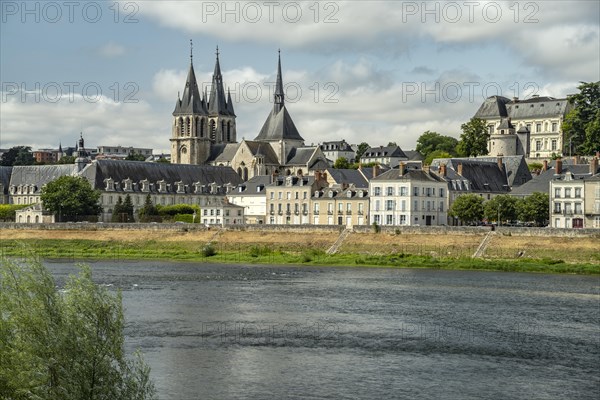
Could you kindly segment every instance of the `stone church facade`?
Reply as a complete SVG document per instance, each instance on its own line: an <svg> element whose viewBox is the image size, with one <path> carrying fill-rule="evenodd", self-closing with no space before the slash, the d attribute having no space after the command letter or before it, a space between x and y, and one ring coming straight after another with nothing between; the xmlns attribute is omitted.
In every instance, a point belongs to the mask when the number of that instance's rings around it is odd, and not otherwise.
<svg viewBox="0 0 600 400"><path fill-rule="evenodd" d="M184 164L226 166L232 167L244 181L260 175L310 175L316 170L325 170L328 166L327 160L319 146L307 147L286 108L281 69L281 60L279 56L273 107L260 131L254 140L244 140L240 143L237 142L236 117L230 93L225 94L218 50L210 93L200 94L192 62L191 62L182 97L178 97L173 115L171 142L171 163Z"/></svg>

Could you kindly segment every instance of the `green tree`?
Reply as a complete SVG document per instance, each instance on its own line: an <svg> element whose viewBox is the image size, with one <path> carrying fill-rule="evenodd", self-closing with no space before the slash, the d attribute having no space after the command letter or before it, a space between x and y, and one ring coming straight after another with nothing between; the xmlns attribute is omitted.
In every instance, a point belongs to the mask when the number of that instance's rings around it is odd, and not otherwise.
<svg viewBox="0 0 600 400"><path fill-rule="evenodd" d="M484 216L489 221L495 221L499 223L502 221L513 221L517 219L517 210L518 198L506 194L498 195L485 203L484 208Z"/></svg>
<svg viewBox="0 0 600 400"><path fill-rule="evenodd" d="M360 162L360 159L364 153L364 152L370 148L370 146L368 143L364 142L363 142L359 144L356 152L356 156L355 160L357 163Z"/></svg>
<svg viewBox="0 0 600 400"><path fill-rule="evenodd" d="M93 283L89 266L82 266L78 276L71 276L66 283L64 293L59 292L56 283L51 275L41 262L31 260L19 264L4 257L0 263L0 356L0 398L17 400L96 399L143 400L155 398L155 389L150 377L150 370L138 352L133 359L126 356L124 350L124 321L121 294L114 295Z"/></svg>
<svg viewBox="0 0 600 400"><path fill-rule="evenodd" d="M117 200L113 209L111 218L111 222L124 222L123 219L123 214L124 212L123 201L121 197L122 196L118 196Z"/></svg>
<svg viewBox="0 0 600 400"><path fill-rule="evenodd" d="M468 157L488 154L488 140L490 136L485 121L478 118L471 118L470 121L461 125L461 129L463 132L460 137L460 140L456 148L459 155Z"/></svg>
<svg viewBox="0 0 600 400"><path fill-rule="evenodd" d="M417 140L417 145L416 150L427 160L431 153L436 151L445 152L453 156L456 155L456 147L459 141L453 137L440 135L438 132L426 131Z"/></svg>
<svg viewBox="0 0 600 400"><path fill-rule="evenodd" d="M140 154L130 153L125 159L125 160L132 161L145 161L146 159L146 157L144 155Z"/></svg>
<svg viewBox="0 0 600 400"><path fill-rule="evenodd" d="M76 158L73 156L62 156L57 162L57 164L74 164Z"/></svg>
<svg viewBox="0 0 600 400"><path fill-rule="evenodd" d="M31 147L27 146L15 146L10 149L6 152L2 154L2 158L0 160L0 165L5 166L34 165L35 164L35 160L31 151Z"/></svg>
<svg viewBox="0 0 600 400"><path fill-rule="evenodd" d="M443 150L436 150L430 153L429 153L427 157L425 158L424 163L426 165L431 165L431 164L434 159L443 158L451 158L452 154Z"/></svg>
<svg viewBox="0 0 600 400"><path fill-rule="evenodd" d="M134 222L134 207L132 201L132 200L129 194L127 194L123 202L123 213L126 214L126 221L124 222Z"/></svg>
<svg viewBox="0 0 600 400"><path fill-rule="evenodd" d="M346 169L350 168L350 164L348 160L345 157L341 157L337 159L334 164L334 168L339 169Z"/></svg>
<svg viewBox="0 0 600 400"><path fill-rule="evenodd" d="M546 225L549 219L549 197L548 193L538 192L534 192L533 194L519 201L517 208L517 219L523 222L534 222L537 226L542 226Z"/></svg>
<svg viewBox="0 0 600 400"><path fill-rule="evenodd" d="M457 197L453 203L449 211L449 215L458 219L464 223L469 224L477 223L482 220L484 213L483 199L479 196L474 194L465 194Z"/></svg>
<svg viewBox="0 0 600 400"><path fill-rule="evenodd" d="M570 97L569 102L574 106L571 110L565 117L562 127L563 132L567 140L566 144L565 154L570 154L571 150L576 154L588 155L600 150L600 81L596 82L582 82L578 88L580 92ZM569 139L572 141L569 145Z"/></svg>
<svg viewBox="0 0 600 400"><path fill-rule="evenodd" d="M138 214L140 222L159 222L161 219L159 213L157 209L152 202L151 195L147 194L145 201L144 206L138 210Z"/></svg>
<svg viewBox="0 0 600 400"><path fill-rule="evenodd" d="M100 196L100 192L92 188L87 180L81 177L67 176L62 176L42 187L41 198L45 209L59 216L59 221L72 221L84 217L97 216L102 210L98 203Z"/></svg>
<svg viewBox="0 0 600 400"><path fill-rule="evenodd" d="M163 157L160 158L155 162L160 163L167 163L167 164L171 162L167 159Z"/></svg>
<svg viewBox="0 0 600 400"><path fill-rule="evenodd" d="M398 146L396 142L392 141L390 141L389 143L388 141L387 147L396 147Z"/></svg>

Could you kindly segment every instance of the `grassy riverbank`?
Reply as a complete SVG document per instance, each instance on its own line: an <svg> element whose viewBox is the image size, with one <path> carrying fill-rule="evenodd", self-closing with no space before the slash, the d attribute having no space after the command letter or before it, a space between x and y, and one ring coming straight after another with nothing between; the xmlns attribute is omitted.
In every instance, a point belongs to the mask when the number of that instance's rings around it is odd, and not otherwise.
<svg viewBox="0 0 600 400"><path fill-rule="evenodd" d="M168 260L222 263L354 266L451 269L590 274L600 274L600 258L595 249L597 241L577 238L580 248L577 253L563 253L563 257L535 257L517 248L513 238L498 239L485 258L470 258L482 235L464 235L460 237L437 237L430 235L413 235L409 238L401 235L365 234L352 234L344 243L337 254L329 255L325 252L337 238L325 233L305 234L283 234L216 231L190 234L164 234L155 235L150 232L142 235L137 232L117 232L128 236L116 240L111 238L116 234L107 232L90 239L81 232L64 233L61 239L39 238L41 232L37 231L34 238L20 232L19 238L7 238L4 234L0 240L0 251L3 256L22 257L33 254L43 258L86 261L107 260L117 261L132 260ZM552 254L558 250L548 248L540 253ZM57 232L53 231L51 236L56 236Z"/></svg>

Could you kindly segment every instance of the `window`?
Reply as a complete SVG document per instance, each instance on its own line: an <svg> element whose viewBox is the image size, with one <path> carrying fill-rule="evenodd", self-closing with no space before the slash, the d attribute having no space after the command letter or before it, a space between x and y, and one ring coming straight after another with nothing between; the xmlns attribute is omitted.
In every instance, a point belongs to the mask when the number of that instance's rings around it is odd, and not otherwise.
<svg viewBox="0 0 600 400"><path fill-rule="evenodd" d="M280 192L282 191L278 192L278 199L281 200L282 198L282 192Z"/></svg>
<svg viewBox="0 0 600 400"><path fill-rule="evenodd" d="M444 190L445 189L441 188L439 190L440 197L444 197Z"/></svg>
<svg viewBox="0 0 600 400"><path fill-rule="evenodd" d="M216 216L220 216L221 215L221 211L222 210L218 209L216 211Z"/></svg>
<svg viewBox="0 0 600 400"><path fill-rule="evenodd" d="M554 197L556 198L560 198L561 196L561 189L559 188L555 188Z"/></svg>
<svg viewBox="0 0 600 400"><path fill-rule="evenodd" d="M328 214L332 214L333 212L333 203L328 203Z"/></svg>
<svg viewBox="0 0 600 400"><path fill-rule="evenodd" d="M289 192L286 192L286 199L289 200L291 199L291 192L287 191Z"/></svg>
<svg viewBox="0 0 600 400"><path fill-rule="evenodd" d="M581 188L575 188L575 198L581 198Z"/></svg>
<svg viewBox="0 0 600 400"><path fill-rule="evenodd" d="M273 214L274 212L274 204L271 203L270 206L270 213Z"/></svg>
<svg viewBox="0 0 600 400"><path fill-rule="evenodd" d="M418 211L418 200L414 200L413 209L413 211Z"/></svg>
<svg viewBox="0 0 600 400"><path fill-rule="evenodd" d="M557 124L558 123L554 122L552 124L552 132L557 132Z"/></svg>
<svg viewBox="0 0 600 400"><path fill-rule="evenodd" d="M400 225L405 225L406 223L406 215L400 215Z"/></svg>
<svg viewBox="0 0 600 400"><path fill-rule="evenodd" d="M303 199L307 199L307 191L304 191L303 194Z"/></svg>
<svg viewBox="0 0 600 400"><path fill-rule="evenodd" d="M393 206L393 202L394 204L393 200L387 200L386 203L386 211L392 211L394 207Z"/></svg>
<svg viewBox="0 0 600 400"><path fill-rule="evenodd" d="M581 203L575 203L574 208L575 215L576 214L581 214L582 212Z"/></svg>
<svg viewBox="0 0 600 400"><path fill-rule="evenodd" d="M374 215L374 222L378 224L380 223L380 215Z"/></svg>
<svg viewBox="0 0 600 400"><path fill-rule="evenodd" d="M388 196L392 196L394 194L393 191L394 193L393 187L387 187L387 194Z"/></svg>
<svg viewBox="0 0 600 400"><path fill-rule="evenodd" d="M400 196L407 196L408 194L408 190L407 190L408 188L403 186L401 187L400 188Z"/></svg>
<svg viewBox="0 0 600 400"><path fill-rule="evenodd" d="M554 205L554 212L557 213L561 213L561 203L555 202Z"/></svg>
<svg viewBox="0 0 600 400"><path fill-rule="evenodd" d="M339 202L338 205L338 213L342 213L343 211L343 203Z"/></svg>
<svg viewBox="0 0 600 400"><path fill-rule="evenodd" d="M536 132L541 132L541 123L537 123L536 126Z"/></svg>
<svg viewBox="0 0 600 400"><path fill-rule="evenodd" d="M542 141L540 140L536 140L535 144L536 148L536 151L540 151L542 148Z"/></svg>
<svg viewBox="0 0 600 400"><path fill-rule="evenodd" d="M419 194L419 189L418 187L414 187L413 190L413 194L414 196L418 196Z"/></svg>
<svg viewBox="0 0 600 400"><path fill-rule="evenodd" d="M374 187L374 196L380 196L381 194L381 188L379 187Z"/></svg>
<svg viewBox="0 0 600 400"><path fill-rule="evenodd" d="M380 209L380 202L381 201L377 200L375 202L375 211L379 211Z"/></svg>
<svg viewBox="0 0 600 400"><path fill-rule="evenodd" d="M406 200L401 200L401 205L400 210L402 211L406 211Z"/></svg>
<svg viewBox="0 0 600 400"><path fill-rule="evenodd" d="M442 201L440 201L439 206L439 211L442 212L444 211L444 202Z"/></svg>
<svg viewBox="0 0 600 400"><path fill-rule="evenodd" d="M314 214L318 215L319 213L320 204L318 203L314 203Z"/></svg>
<svg viewBox="0 0 600 400"><path fill-rule="evenodd" d="M270 192L270 199L273 200L274 200L274 195L275 193L274 192Z"/></svg>
<svg viewBox="0 0 600 400"><path fill-rule="evenodd" d="M278 214L282 214L282 204L278 204Z"/></svg>
<svg viewBox="0 0 600 400"><path fill-rule="evenodd" d="M299 192L295 192L294 194L295 196L295 200L298 200L299 198Z"/></svg>
<svg viewBox="0 0 600 400"><path fill-rule="evenodd" d="M386 218L386 224L388 225L392 225L393 223L393 216L391 215L387 215Z"/></svg>
<svg viewBox="0 0 600 400"><path fill-rule="evenodd" d="M364 211L363 208L363 206L364 208L363 203L359 203L358 206L358 213L362 215Z"/></svg>
<svg viewBox="0 0 600 400"><path fill-rule="evenodd" d="M346 209L347 213L350 213L352 208L351 203L346 203Z"/></svg>
<svg viewBox="0 0 600 400"><path fill-rule="evenodd" d="M570 198L571 196L571 188L565 188L565 198Z"/></svg>
<svg viewBox="0 0 600 400"><path fill-rule="evenodd" d="M553 151L557 150L557 140L555 139L554 138L551 142L551 150Z"/></svg>

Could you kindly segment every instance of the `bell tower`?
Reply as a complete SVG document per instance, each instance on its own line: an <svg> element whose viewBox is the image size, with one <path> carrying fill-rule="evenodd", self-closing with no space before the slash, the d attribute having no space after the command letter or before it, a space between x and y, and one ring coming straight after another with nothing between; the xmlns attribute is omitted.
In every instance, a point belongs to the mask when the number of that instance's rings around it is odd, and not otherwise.
<svg viewBox="0 0 600 400"><path fill-rule="evenodd" d="M229 89L226 98L225 95L224 86L220 67L219 50L217 46L216 53L216 61L212 81L209 101L208 104L208 129L210 137L212 143L218 144L225 143L236 143L236 131L235 114Z"/></svg>

